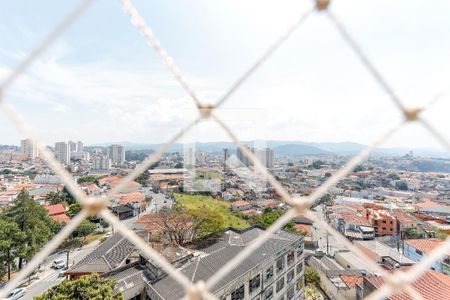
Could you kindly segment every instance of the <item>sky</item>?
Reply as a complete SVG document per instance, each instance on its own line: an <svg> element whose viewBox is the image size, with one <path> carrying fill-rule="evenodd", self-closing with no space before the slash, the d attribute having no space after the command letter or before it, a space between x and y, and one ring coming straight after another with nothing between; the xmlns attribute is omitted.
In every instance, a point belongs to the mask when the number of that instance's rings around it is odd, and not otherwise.
<svg viewBox="0 0 450 300"><path fill-rule="evenodd" d="M56 141L81 140L88 144L127 141L139 143L163 143L195 117L195 105L120 7L119 1L96 0L78 20L4 92L5 100L16 108L44 143L52 144ZM348 141L369 144L401 121L402 116L388 96L377 84L325 15L315 12L241 87L217 112L227 121L240 139L294 140L312 142L337 142ZM214 103L291 24L295 23L312 3L305 0L288 1L186 0L163 1L135 0L134 4L161 43L204 103ZM340 18L374 64L408 107L423 106L439 93L450 89L450 17L450 1L436 0L431 6L429 1L349 0L335 0L330 7ZM16 1L0 1L0 83L40 41L78 5L79 1ZM385 143L384 147L440 148L439 144L426 131L416 124L410 124ZM450 92L423 115L450 140ZM212 141L230 140L221 129L210 121L206 121L185 136L185 140ZM19 144L22 137L8 117L0 111L0 144Z"/></svg>

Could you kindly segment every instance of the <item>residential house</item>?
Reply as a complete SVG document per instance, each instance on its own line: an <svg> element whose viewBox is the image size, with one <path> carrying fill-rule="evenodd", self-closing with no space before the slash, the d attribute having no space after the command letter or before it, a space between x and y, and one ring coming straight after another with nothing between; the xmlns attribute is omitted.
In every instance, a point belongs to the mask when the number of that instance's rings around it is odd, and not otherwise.
<svg viewBox="0 0 450 300"><path fill-rule="evenodd" d="M71 222L70 221L70 217L66 214L66 210L62 204L57 204L53 205L48 205L44 206L48 212L48 215L54 220L58 222L67 223Z"/></svg>
<svg viewBox="0 0 450 300"><path fill-rule="evenodd" d="M405 256L412 260L416 262L420 261L424 256L428 255L436 248L443 244L444 242L443 240L436 238L429 238L427 239L411 239L403 241L403 252ZM445 274L450 275L450 251L444 257L436 261L431 265L431 269Z"/></svg>
<svg viewBox="0 0 450 300"><path fill-rule="evenodd" d="M427 270L424 274L411 283L411 285L419 294L424 300L449 299L450 291L450 276L430 270ZM372 276L371 277L365 276L362 283L356 283L356 299L361 300L365 298L373 292L383 286L384 280L382 277ZM411 296L404 292L396 292L383 299L392 300L412 300Z"/></svg>

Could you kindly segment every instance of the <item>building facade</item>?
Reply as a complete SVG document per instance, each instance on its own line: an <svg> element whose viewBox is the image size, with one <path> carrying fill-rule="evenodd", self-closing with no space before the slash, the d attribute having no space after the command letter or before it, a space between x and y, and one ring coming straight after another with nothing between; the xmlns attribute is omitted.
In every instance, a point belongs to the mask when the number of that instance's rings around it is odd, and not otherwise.
<svg viewBox="0 0 450 300"><path fill-rule="evenodd" d="M68 164L70 161L70 147L68 143L64 142L56 142L55 145L55 156L58 161L63 164Z"/></svg>
<svg viewBox="0 0 450 300"><path fill-rule="evenodd" d="M39 152L36 143L35 143L30 139L23 139L25 140L21 140L21 153L25 155L27 159L34 159L38 157L39 156Z"/></svg>
<svg viewBox="0 0 450 300"><path fill-rule="evenodd" d="M111 160L109 157L103 156L99 156L101 157L95 157L93 160L93 169L96 170L110 170L111 168Z"/></svg>
<svg viewBox="0 0 450 300"><path fill-rule="evenodd" d="M108 156L114 164L123 164L125 161L125 150L123 146L121 145L115 144L108 146Z"/></svg>

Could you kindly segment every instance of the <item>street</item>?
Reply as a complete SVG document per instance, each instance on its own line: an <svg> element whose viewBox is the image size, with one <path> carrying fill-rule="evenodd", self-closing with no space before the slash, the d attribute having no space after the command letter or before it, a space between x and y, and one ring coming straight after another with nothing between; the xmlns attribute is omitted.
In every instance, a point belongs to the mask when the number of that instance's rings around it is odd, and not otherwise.
<svg viewBox="0 0 450 300"><path fill-rule="evenodd" d="M327 233L326 231L316 224L313 224L313 233L314 239L318 241L320 249L327 253L327 235L328 237L328 254L332 255L336 252L341 250L345 250L346 248L344 247L338 242L336 240L333 236ZM314 212L317 216L323 220L325 220L325 218L323 210L323 205L318 205L315 212Z"/></svg>
<svg viewBox="0 0 450 300"><path fill-rule="evenodd" d="M150 196L152 197L152 200L149 205L148 210L150 212L157 212L163 207L171 207L173 203L173 200L171 199L166 195L162 193L158 193L150 192Z"/></svg>
<svg viewBox="0 0 450 300"><path fill-rule="evenodd" d="M20 299L27 300L32 300L32 298L41 294L50 288L58 284L66 278L58 275L65 270L56 270L51 267L53 261L57 259L63 259L65 262L67 258L67 254L65 253L56 253L48 257L45 263L41 266L41 270L38 274L38 279L33 280L30 285L26 285L27 291L24 297ZM99 243L99 241L95 241L80 249L76 250L70 252L69 256L69 260L71 265L78 262L82 259L96 247Z"/></svg>

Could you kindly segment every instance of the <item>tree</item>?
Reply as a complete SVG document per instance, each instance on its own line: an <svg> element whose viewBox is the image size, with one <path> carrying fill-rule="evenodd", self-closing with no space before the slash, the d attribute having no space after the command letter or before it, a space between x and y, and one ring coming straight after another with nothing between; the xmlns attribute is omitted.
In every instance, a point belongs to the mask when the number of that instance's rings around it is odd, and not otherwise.
<svg viewBox="0 0 450 300"><path fill-rule="evenodd" d="M306 267L305 270L305 283L308 285L320 286L320 276L318 272L314 269L309 267Z"/></svg>
<svg viewBox="0 0 450 300"><path fill-rule="evenodd" d="M149 175L147 171L146 171L142 173L134 180L143 186L146 187L149 179Z"/></svg>
<svg viewBox="0 0 450 300"><path fill-rule="evenodd" d="M188 209L183 206L176 205L171 209L167 209L161 210L156 219L157 224L161 227L170 240L178 244L183 244L190 241L204 238L207 236L217 236L224 227L224 220L222 216L207 209L208 208L196 209Z"/></svg>
<svg viewBox="0 0 450 300"><path fill-rule="evenodd" d="M25 240L25 236L16 223L9 219L0 219L0 259L1 269L5 270L8 276L8 280L12 279L11 278L11 270L15 265L16 260L23 250L23 241ZM3 274L0 274L1 278Z"/></svg>
<svg viewBox="0 0 450 300"><path fill-rule="evenodd" d="M305 289L305 299L310 300L323 300L324 298L322 294L318 291L316 287L311 286L307 286Z"/></svg>
<svg viewBox="0 0 450 300"><path fill-rule="evenodd" d="M77 182L78 184L83 183L94 183L98 185L99 181L98 182L98 177L93 175L88 175L90 176L83 176L79 178L78 178Z"/></svg>
<svg viewBox="0 0 450 300"><path fill-rule="evenodd" d="M406 182L402 181L397 181L395 185L396 189L404 191L408 190L408 186Z"/></svg>
<svg viewBox="0 0 450 300"><path fill-rule="evenodd" d="M76 202L76 203L70 205L68 211L67 210L67 215L72 218L78 214L82 209L82 205L80 203Z"/></svg>
<svg viewBox="0 0 450 300"><path fill-rule="evenodd" d="M80 236L85 237L90 234L94 232L96 228L96 224L88 220L83 220L79 226L73 231L72 235L75 237Z"/></svg>
<svg viewBox="0 0 450 300"><path fill-rule="evenodd" d="M62 193L66 194L67 196L67 202L69 205L74 203L76 202L74 198L71 193L70 193L66 187L65 185L62 191Z"/></svg>
<svg viewBox="0 0 450 300"><path fill-rule="evenodd" d="M364 167L360 165L356 166L353 170L353 172L356 172L354 173L364 171Z"/></svg>
<svg viewBox="0 0 450 300"><path fill-rule="evenodd" d="M4 213L11 218L18 226L21 232L23 232L25 236L23 243L24 250L19 257L19 269L21 269L23 264L24 259L28 261L49 241L53 234L52 229L53 229L54 221L49 217L46 209L33 200L33 199L26 190L22 190L14 201L12 206Z"/></svg>
<svg viewBox="0 0 450 300"><path fill-rule="evenodd" d="M52 288L43 294L34 298L36 300L70 300L74 299L109 300L123 300L124 298L121 293L114 293L115 282L113 280L101 277L97 274L81 276L78 280L67 280Z"/></svg>
<svg viewBox="0 0 450 300"><path fill-rule="evenodd" d="M254 224L258 224L266 228L270 227L275 221L283 215L283 211L279 209L275 210L271 210L270 208L266 208L264 211L263 215L258 215L253 218L252 223ZM283 228L284 229L291 232L298 233L295 227L295 223L293 221L289 221Z"/></svg>
<svg viewBox="0 0 450 300"><path fill-rule="evenodd" d="M69 201L68 195L65 192L61 191L57 191L55 192L53 191L49 193L46 199L52 205L58 204L61 203L68 203Z"/></svg>

